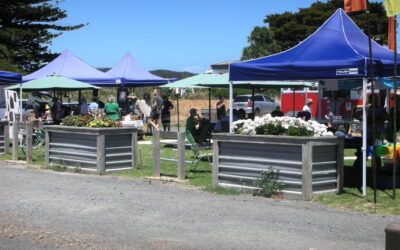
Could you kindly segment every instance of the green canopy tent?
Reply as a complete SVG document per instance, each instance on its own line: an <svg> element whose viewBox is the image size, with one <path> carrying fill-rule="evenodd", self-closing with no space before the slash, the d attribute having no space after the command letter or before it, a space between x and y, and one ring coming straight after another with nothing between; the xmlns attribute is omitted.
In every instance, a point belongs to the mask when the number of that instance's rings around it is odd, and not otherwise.
<svg viewBox="0 0 400 250"><path fill-rule="evenodd" d="M211 88L223 88L230 87L230 107L232 107L233 99L233 87L244 88L252 88L252 99L254 99L254 92L255 88L267 87L274 88L285 88L308 87L312 87L316 84L312 82L294 81L272 81L262 82L258 81L254 82L229 82L229 74L203 73L197 75L180 80L159 87L170 88L209 88L209 118L211 121ZM178 128L179 130L179 107L178 96L177 99ZM230 119L232 119L233 114L230 108Z"/></svg>
<svg viewBox="0 0 400 250"><path fill-rule="evenodd" d="M22 90L28 91L51 90L80 90L101 89L101 88L82 82L70 79L55 75L49 76L33 80L6 88L6 89L11 90L20 90L20 108L22 108ZM22 120L22 115L21 118Z"/></svg>

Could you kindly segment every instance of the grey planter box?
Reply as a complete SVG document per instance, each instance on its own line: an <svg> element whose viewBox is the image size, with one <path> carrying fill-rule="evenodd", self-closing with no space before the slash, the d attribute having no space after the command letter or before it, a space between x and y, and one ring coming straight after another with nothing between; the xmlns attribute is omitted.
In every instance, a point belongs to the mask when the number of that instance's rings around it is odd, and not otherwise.
<svg viewBox="0 0 400 250"><path fill-rule="evenodd" d="M104 174L109 172L122 171L130 169L136 169L137 155L137 130L133 128L89 128L58 126L46 126L46 145L45 156L46 166L55 165L59 164L71 168L79 168L85 171L92 171L100 174Z"/></svg>
<svg viewBox="0 0 400 250"><path fill-rule="evenodd" d="M344 139L339 137L300 137L278 136L267 136L259 135L253 136L230 134L214 134L213 161L213 185L239 189L256 189L253 183L260 175L260 171L268 171L270 166L275 170L279 170L279 178L283 185L282 192L284 197L297 199L308 200L314 195L323 193L336 192L341 193L343 186L343 151Z"/></svg>
<svg viewBox="0 0 400 250"><path fill-rule="evenodd" d="M1 121L0 122L0 154L8 154L9 152L9 121L7 120L3 120Z"/></svg>

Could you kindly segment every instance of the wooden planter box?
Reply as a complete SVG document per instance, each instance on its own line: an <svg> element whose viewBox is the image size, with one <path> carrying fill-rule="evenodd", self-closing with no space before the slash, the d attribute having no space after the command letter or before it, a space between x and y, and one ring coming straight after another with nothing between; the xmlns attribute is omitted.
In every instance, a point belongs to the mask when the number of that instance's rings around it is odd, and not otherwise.
<svg viewBox="0 0 400 250"><path fill-rule="evenodd" d="M137 130L134 128L90 128L59 126L46 126L46 142L45 157L46 165L59 165L71 168L79 168L86 171L91 171L103 174L110 172L127 170L136 168L137 156Z"/></svg>
<svg viewBox="0 0 400 250"><path fill-rule="evenodd" d="M314 195L323 193L336 192L341 192L343 187L343 151L344 139L339 137L301 137L279 136L269 136L257 135L253 136L230 134L214 134L213 159L213 182L214 186L221 186L230 188L245 189L256 189L253 182L260 177L260 171L267 171L271 167L275 170L279 170L279 178L283 185L282 192L284 197L297 199L308 200Z"/></svg>
<svg viewBox="0 0 400 250"><path fill-rule="evenodd" d="M0 154L5 154L9 153L9 121L7 120L3 120L1 121L0 122Z"/></svg>

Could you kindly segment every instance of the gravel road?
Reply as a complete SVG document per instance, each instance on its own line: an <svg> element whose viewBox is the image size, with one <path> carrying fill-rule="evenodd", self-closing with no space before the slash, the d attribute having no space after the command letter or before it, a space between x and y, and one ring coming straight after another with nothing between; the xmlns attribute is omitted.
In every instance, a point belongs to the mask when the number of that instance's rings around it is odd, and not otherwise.
<svg viewBox="0 0 400 250"><path fill-rule="evenodd" d="M269 199L244 195L226 196L206 193L182 184L168 183L138 179L56 172L36 169L28 169L22 165L0 162L0 249L203 249L369 249L384 249L384 228L389 222L400 221L399 217L365 214L331 209L309 202Z"/></svg>

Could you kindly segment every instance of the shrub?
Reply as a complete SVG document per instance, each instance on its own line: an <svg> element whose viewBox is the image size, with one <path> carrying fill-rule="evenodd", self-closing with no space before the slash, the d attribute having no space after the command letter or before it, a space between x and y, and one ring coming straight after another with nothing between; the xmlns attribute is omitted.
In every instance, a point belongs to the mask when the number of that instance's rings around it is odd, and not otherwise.
<svg viewBox="0 0 400 250"><path fill-rule="evenodd" d="M261 188L254 193L254 194L259 196L270 197L274 194L278 193L278 191L282 188L282 184L279 180L278 175L279 171L274 171L271 166L268 171L261 171L260 178L255 181L254 184L256 187Z"/></svg>

